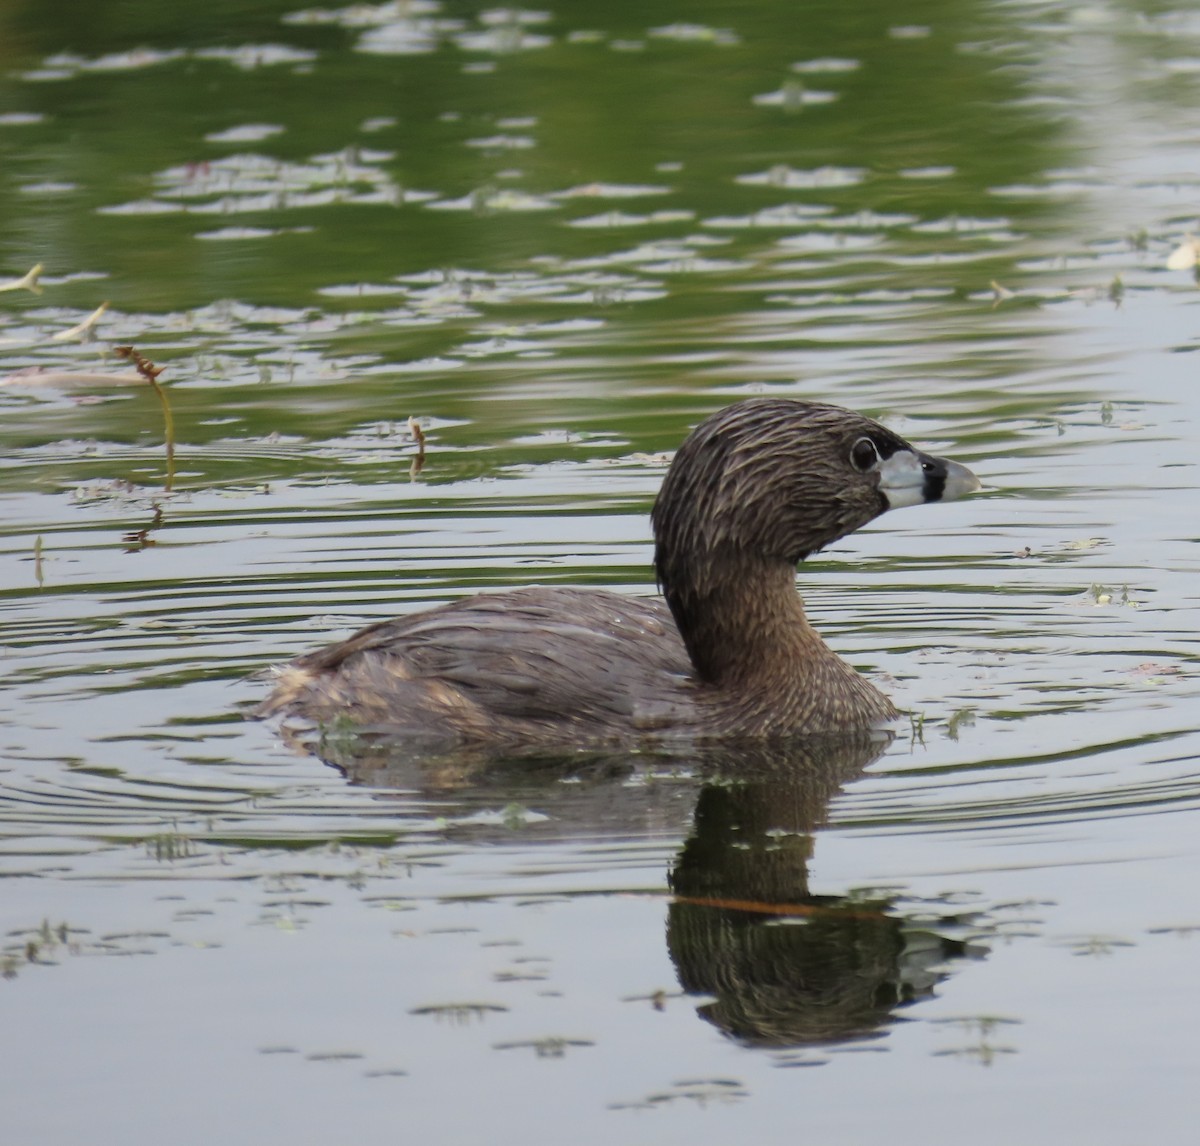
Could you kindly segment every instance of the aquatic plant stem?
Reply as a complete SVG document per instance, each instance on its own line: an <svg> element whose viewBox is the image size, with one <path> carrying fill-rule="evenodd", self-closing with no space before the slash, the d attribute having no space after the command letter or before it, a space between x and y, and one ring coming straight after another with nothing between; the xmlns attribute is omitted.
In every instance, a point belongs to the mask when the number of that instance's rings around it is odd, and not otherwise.
<svg viewBox="0 0 1200 1146"><path fill-rule="evenodd" d="M118 346L113 349L120 357L132 360L138 372L150 384L159 400L163 414L166 458L167 465L164 486L165 493L172 490L175 470L174 461L175 436L172 411L164 389L157 380L164 368L156 365L136 351L133 346Z"/></svg>

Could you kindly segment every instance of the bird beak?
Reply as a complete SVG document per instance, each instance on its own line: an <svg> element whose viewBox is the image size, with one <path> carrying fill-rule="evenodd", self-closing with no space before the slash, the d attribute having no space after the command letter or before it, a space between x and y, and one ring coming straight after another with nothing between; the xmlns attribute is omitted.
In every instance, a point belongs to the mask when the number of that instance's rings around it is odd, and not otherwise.
<svg viewBox="0 0 1200 1146"><path fill-rule="evenodd" d="M879 487L888 502L889 509L932 502L955 500L979 489L982 485L975 474L960 463L911 450L898 450L879 465Z"/></svg>

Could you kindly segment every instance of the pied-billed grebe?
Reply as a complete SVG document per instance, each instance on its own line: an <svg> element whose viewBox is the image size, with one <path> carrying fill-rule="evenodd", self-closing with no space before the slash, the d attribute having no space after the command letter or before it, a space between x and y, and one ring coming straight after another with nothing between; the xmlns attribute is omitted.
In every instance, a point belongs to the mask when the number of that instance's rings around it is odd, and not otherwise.
<svg viewBox="0 0 1200 1146"><path fill-rule="evenodd" d="M893 508L956 498L979 488L978 478L962 465L921 453L874 420L834 406L762 397L739 402L713 415L691 433L673 459L652 512L656 572L666 601L577 588L535 587L478 596L367 627L346 640L308 654L279 669L276 688L254 715L298 717L321 725L344 720L360 731L410 737L423 746L490 745L498 751L608 745L633 746L646 741L766 738L866 728L897 715L890 701L827 647L807 620L794 580L796 563Z"/></svg>

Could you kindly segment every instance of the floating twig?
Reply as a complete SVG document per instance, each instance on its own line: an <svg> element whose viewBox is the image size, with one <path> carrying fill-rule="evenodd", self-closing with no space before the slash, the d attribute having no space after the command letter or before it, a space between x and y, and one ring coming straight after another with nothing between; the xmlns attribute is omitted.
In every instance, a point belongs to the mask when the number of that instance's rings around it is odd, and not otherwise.
<svg viewBox="0 0 1200 1146"><path fill-rule="evenodd" d="M675 895L671 901L675 903L714 908L723 910L766 915L837 919L869 920L873 921L887 918L882 908L875 908L868 904L863 904L862 909L849 909L840 905L792 903L712 897Z"/></svg>
<svg viewBox="0 0 1200 1146"><path fill-rule="evenodd" d="M44 292L38 280L43 269L43 263L38 263L23 276L19 278L0 283L0 292L14 291L23 289L39 295Z"/></svg>
<svg viewBox="0 0 1200 1146"><path fill-rule="evenodd" d="M161 502L154 502L153 507L153 515L149 524L141 529L133 530L123 534L121 539L125 547L125 552L130 553L140 552L157 544L156 540L151 536L151 532L159 528L163 523L164 516Z"/></svg>
<svg viewBox="0 0 1200 1146"><path fill-rule="evenodd" d="M60 332L51 336L51 340L64 342L78 339L83 340L89 339L93 328L109 307L110 303L105 300L88 318L70 329Z"/></svg>
<svg viewBox="0 0 1200 1146"><path fill-rule="evenodd" d="M131 360L139 373L153 388L160 402L163 413L167 462L167 470L164 487L168 493L172 489L174 477L174 452L175 438L172 412L165 391L158 381L158 377L165 367L157 366L138 352L133 346L114 346L114 352L120 357Z"/></svg>
<svg viewBox="0 0 1200 1146"><path fill-rule="evenodd" d="M425 461L425 453L426 435L415 417L409 416L407 422L408 429L417 446L417 450L410 467L410 478L417 476L423 468Z"/></svg>

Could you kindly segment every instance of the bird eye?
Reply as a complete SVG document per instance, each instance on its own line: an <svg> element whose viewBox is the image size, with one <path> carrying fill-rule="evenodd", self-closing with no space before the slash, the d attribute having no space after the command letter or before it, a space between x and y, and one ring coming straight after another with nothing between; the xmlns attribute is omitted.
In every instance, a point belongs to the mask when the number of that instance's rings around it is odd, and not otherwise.
<svg viewBox="0 0 1200 1146"><path fill-rule="evenodd" d="M865 472L875 465L878 460L878 452L874 442L869 437L862 437L855 442L850 451L850 459L855 468L861 472Z"/></svg>

